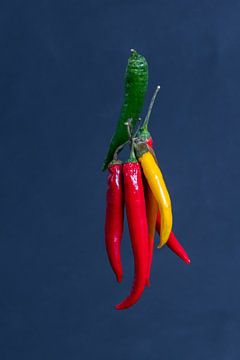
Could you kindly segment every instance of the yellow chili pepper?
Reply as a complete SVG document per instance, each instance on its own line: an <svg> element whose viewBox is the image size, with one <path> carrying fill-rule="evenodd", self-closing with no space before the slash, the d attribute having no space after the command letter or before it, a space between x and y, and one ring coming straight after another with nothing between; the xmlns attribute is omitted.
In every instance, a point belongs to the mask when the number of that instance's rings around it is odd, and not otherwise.
<svg viewBox="0 0 240 360"><path fill-rule="evenodd" d="M147 145L143 143L138 143L140 144L135 144L136 154L141 165L145 176L154 196L157 201L161 216L160 239L159 243L158 248L161 248L167 242L172 229L172 213L171 202L169 194L162 175L161 171Z"/></svg>

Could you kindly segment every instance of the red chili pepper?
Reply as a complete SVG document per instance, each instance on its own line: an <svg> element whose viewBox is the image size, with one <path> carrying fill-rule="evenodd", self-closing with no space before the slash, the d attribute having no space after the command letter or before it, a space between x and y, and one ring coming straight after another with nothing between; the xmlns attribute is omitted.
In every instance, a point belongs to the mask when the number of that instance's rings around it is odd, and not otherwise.
<svg viewBox="0 0 240 360"><path fill-rule="evenodd" d="M108 167L109 173L107 183L108 181L108 185L106 199L106 209L105 232L105 243L109 261L114 272L116 276L118 282L121 282L123 273L121 260L120 249L121 242L123 230L124 209L123 186L123 175L122 171L123 165L119 162L115 162Z"/></svg>
<svg viewBox="0 0 240 360"><path fill-rule="evenodd" d="M187 253L177 239L175 235L172 231L166 244L172 251L182 259L185 263L190 264L190 259ZM156 226L156 230L158 233L159 235L160 231L160 212L158 212L157 217Z"/></svg>
<svg viewBox="0 0 240 360"><path fill-rule="evenodd" d="M169 238L166 244L170 249L186 263L188 264L190 263L190 259L187 253L183 247L179 242L176 237L172 230L169 237ZM158 211L156 223L156 230L159 235L160 232L160 212ZM149 133L149 136L145 141L148 146L152 148L153 148L153 142L152 138Z"/></svg>
<svg viewBox="0 0 240 360"><path fill-rule="evenodd" d="M147 222L145 202L140 163L136 162L128 162L123 165L124 185L124 190L126 210L129 227L131 241L134 258L134 279L132 289L130 293L122 302L115 306L116 309L126 309L136 303L139 299L145 287L148 259L148 226Z"/></svg>

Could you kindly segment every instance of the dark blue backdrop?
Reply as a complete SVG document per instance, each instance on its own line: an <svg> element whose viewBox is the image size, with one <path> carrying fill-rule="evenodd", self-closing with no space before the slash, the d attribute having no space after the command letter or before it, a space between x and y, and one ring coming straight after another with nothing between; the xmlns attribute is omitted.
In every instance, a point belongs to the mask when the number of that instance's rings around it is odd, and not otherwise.
<svg viewBox="0 0 240 360"><path fill-rule="evenodd" d="M239 22L240 4L238 0L168 1L51 0L31 1L1 1L0 10L0 211L0 360L48 360L110 359L167 360L185 359L238 360L240 356L239 276L240 272L239 205L240 108L239 103L240 63ZM173 201L175 232L190 254L192 261L190 266L185 265L166 248L155 252L152 273L152 284L135 307L126 312L117 312L112 307L129 292L132 280L133 262L127 229L123 242L124 281L120 286L116 284L105 254L103 233L106 174L100 171L110 137L118 117L123 91L123 75L131 47L145 55L149 63L150 77L147 105L157 83L162 85L151 119L151 129L154 134L157 151Z"/></svg>

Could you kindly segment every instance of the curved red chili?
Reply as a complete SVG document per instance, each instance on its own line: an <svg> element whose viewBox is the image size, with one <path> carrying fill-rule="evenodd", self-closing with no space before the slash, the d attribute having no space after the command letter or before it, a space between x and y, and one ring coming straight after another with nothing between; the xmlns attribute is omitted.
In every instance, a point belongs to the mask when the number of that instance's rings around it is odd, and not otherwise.
<svg viewBox="0 0 240 360"><path fill-rule="evenodd" d="M148 259L148 226L147 222L145 202L143 185L142 181L141 168L139 162L128 162L123 165L124 185L124 192L126 211L130 234L132 248L134 256L134 279L132 289L130 293L122 302L115 306L116 309L127 309L138 301L145 287Z"/></svg>
<svg viewBox="0 0 240 360"><path fill-rule="evenodd" d="M166 244L174 253L182 259L185 263L190 264L190 259L187 253L183 247L179 242L176 237L173 231L172 231ZM156 230L159 235L160 227L160 212L158 212L157 217L156 226Z"/></svg>
<svg viewBox="0 0 240 360"><path fill-rule="evenodd" d="M179 242L176 237L172 230L169 236L169 238L166 244L170 249L186 263L188 264L190 263L190 259L187 253L183 247ZM147 133L149 134L145 141L145 142L149 147L153 148L153 140L150 134L151 133ZM156 230L159 235L160 231L160 212L158 211L156 223ZM151 257L151 252L150 255Z"/></svg>
<svg viewBox="0 0 240 360"><path fill-rule="evenodd" d="M116 276L118 282L121 282L123 273L121 260L120 249L121 242L123 230L124 209L123 186L123 181L122 164L118 162L115 162L108 167L109 174L107 181L108 185L106 197L106 208L105 231L105 243L109 261L112 268Z"/></svg>

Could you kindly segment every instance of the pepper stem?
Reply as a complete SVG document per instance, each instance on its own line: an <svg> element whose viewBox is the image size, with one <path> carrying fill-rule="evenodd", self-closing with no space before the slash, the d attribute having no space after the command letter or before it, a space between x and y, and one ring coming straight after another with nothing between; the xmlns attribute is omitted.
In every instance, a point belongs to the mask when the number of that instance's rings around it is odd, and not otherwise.
<svg viewBox="0 0 240 360"><path fill-rule="evenodd" d="M126 125L129 139L130 141L132 137L132 118L129 118L125 124Z"/></svg>
<svg viewBox="0 0 240 360"><path fill-rule="evenodd" d="M128 134L130 143L131 143L131 150L130 155L128 161L129 162L137 162L137 157L136 159L134 148L134 144L132 132L132 119L128 119L128 120L125 124L127 127Z"/></svg>
<svg viewBox="0 0 240 360"><path fill-rule="evenodd" d="M123 148L128 142L129 144L129 140L119 146L117 148L114 153L113 157L113 161L118 161L118 154Z"/></svg>
<svg viewBox="0 0 240 360"><path fill-rule="evenodd" d="M131 146L131 150L130 155L128 161L129 162L137 162L137 159L135 155L134 147L134 143L132 140Z"/></svg>
<svg viewBox="0 0 240 360"><path fill-rule="evenodd" d="M141 121L142 123L142 119L140 116L138 119L138 124L134 134L132 134L132 138L134 139L138 136L137 135L142 127Z"/></svg>
<svg viewBox="0 0 240 360"><path fill-rule="evenodd" d="M148 130L148 124L149 120L152 110L156 97L160 89L160 85L157 86L150 103L147 114L143 123L142 129L144 130Z"/></svg>

